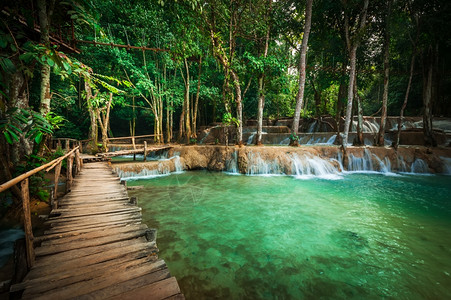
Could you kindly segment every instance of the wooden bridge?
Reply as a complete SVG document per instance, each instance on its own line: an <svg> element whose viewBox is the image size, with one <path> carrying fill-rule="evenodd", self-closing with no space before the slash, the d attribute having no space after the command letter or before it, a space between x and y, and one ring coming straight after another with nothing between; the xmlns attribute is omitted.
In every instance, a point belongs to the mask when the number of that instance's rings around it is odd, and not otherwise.
<svg viewBox="0 0 451 300"><path fill-rule="evenodd" d="M29 248L27 252L29 271L22 282L11 285L11 295L28 299L184 299L175 278L171 276L164 261L158 258L156 242L156 230L147 228L141 221L141 209L134 198L130 199L127 194L126 187L112 171L107 162L86 163L79 174L73 181L69 192L55 204L47 222L49 228L42 237L27 237L27 241L40 246ZM23 190L26 201L28 191ZM22 188L29 188L22 183Z"/></svg>

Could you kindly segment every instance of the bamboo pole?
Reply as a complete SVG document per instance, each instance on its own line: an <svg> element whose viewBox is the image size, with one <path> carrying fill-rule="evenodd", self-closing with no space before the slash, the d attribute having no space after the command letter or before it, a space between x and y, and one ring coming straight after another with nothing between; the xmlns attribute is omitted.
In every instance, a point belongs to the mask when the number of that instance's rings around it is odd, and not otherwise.
<svg viewBox="0 0 451 300"><path fill-rule="evenodd" d="M80 154L78 148L75 152L75 174L78 175L80 171Z"/></svg>
<svg viewBox="0 0 451 300"><path fill-rule="evenodd" d="M29 192L29 179L27 178L21 182L21 191L23 208L24 218L24 226L26 245L27 263L29 270L34 266L35 256L33 244L34 238L32 230L31 217L30 203Z"/></svg>
<svg viewBox="0 0 451 300"><path fill-rule="evenodd" d="M79 148L77 147L65 155L39 167L25 173L11 180L0 185L0 193L19 183L25 179L33 175L46 168L47 172L56 166L58 162L65 158L74 152L75 150Z"/></svg>

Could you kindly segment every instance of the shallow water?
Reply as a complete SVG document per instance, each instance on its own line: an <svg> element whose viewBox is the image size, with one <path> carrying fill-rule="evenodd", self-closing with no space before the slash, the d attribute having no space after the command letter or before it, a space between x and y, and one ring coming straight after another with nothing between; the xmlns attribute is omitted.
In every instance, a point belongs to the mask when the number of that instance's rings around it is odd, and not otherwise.
<svg viewBox="0 0 451 300"><path fill-rule="evenodd" d="M383 298L402 299L451 299L451 178L447 176L385 176L378 174L345 174L341 180L308 179L302 180L287 176L262 177L258 176L231 176L226 174L198 171L145 180L131 181L128 185L144 185L145 189L130 191L130 195L138 197L145 221L149 226L159 229L157 242L160 249L159 256L165 260L172 274L176 276L187 299L308 299L314 298L367 299Z"/></svg>

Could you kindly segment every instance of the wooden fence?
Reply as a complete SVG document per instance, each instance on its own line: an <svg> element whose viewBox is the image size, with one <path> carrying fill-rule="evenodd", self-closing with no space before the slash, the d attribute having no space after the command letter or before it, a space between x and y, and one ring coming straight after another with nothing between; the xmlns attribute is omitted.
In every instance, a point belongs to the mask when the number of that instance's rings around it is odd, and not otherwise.
<svg viewBox="0 0 451 300"><path fill-rule="evenodd" d="M0 185L0 193L5 191L15 185L20 184L24 217L24 226L26 245L27 262L28 268L31 268L34 264L35 259L34 246L33 247L34 239L32 229L30 203L29 188L29 177L43 170L47 172L55 168L55 178L54 176L55 186L51 193L51 198L52 206L56 208L57 191L60 174L63 161L65 158L67 162L66 183L66 192L70 191L71 186L73 179L72 173L78 174L83 164L80 154L79 146L77 146L63 156L53 160L50 162L16 177L13 179Z"/></svg>

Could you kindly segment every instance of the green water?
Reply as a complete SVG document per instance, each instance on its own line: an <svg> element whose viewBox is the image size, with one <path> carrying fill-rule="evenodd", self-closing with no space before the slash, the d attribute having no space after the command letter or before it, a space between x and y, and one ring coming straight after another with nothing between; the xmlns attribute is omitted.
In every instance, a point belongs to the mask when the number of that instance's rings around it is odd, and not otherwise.
<svg viewBox="0 0 451 300"><path fill-rule="evenodd" d="M159 256L165 260L171 272L177 279L187 299L380 299L451 299L451 176L406 176L392 177L375 174L346 174L342 180L301 180L286 176L263 177L239 176L198 171L151 179L131 181L128 185L144 185L145 189L130 191L131 195L138 197L145 222L151 227L158 228Z"/></svg>

